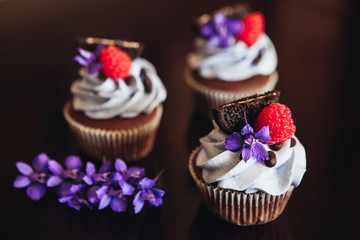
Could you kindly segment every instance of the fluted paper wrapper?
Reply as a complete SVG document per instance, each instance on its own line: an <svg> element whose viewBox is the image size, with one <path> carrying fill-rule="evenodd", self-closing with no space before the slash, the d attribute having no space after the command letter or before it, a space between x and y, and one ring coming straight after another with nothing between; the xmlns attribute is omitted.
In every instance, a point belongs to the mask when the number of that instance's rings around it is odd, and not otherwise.
<svg viewBox="0 0 360 240"><path fill-rule="evenodd" d="M157 132L163 112L162 105L159 104L155 117L150 121L139 127L118 130L116 129L107 130L94 128L86 126L74 120L68 112L71 104L68 102L64 108L64 115L76 139L77 143L82 150L90 156L101 160L105 157L109 159L121 158L125 161L130 162L143 158L149 154L153 147Z"/></svg>
<svg viewBox="0 0 360 240"><path fill-rule="evenodd" d="M189 87L194 99L195 109L204 116L210 119L213 117L212 113L212 109L218 106L246 97L256 94L264 93L270 91L274 89L277 82L277 80L270 80L268 84L259 89L255 89L252 91L227 91L219 90L207 87L193 79L191 74L191 70L189 66L186 66L184 72L184 77L185 81ZM276 72L269 77L273 78L278 79L278 73Z"/></svg>
<svg viewBox="0 0 360 240"><path fill-rule="evenodd" d="M245 192L226 189L219 187L214 187L213 185L205 183L198 175L195 170L196 167L195 162L198 154L201 148L199 147L192 152L189 162L189 169L191 174L194 179L196 184L200 191L202 199L206 206L212 213L229 222L242 226L265 224L275 219L283 212L294 189L294 186L290 186L287 192L279 196L275 196L262 192L247 194Z"/></svg>

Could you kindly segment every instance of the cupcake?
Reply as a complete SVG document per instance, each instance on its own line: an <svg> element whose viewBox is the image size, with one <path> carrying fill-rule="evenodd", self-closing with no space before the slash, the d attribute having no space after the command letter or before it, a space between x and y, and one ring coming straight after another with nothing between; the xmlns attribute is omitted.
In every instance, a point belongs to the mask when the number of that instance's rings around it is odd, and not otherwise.
<svg viewBox="0 0 360 240"><path fill-rule="evenodd" d="M93 38L79 39L78 55L74 59L82 66L79 71L80 78L72 83L71 87L72 99L67 102L63 110L65 118L74 134L79 147L90 156L99 159L105 158L110 159L121 158L128 162L140 159L148 155L153 147L157 131L163 112L162 102L166 99L167 93L153 65L139 56L143 47L141 43L116 40Z"/></svg>
<svg viewBox="0 0 360 240"><path fill-rule="evenodd" d="M261 94L273 90L278 80L277 65L277 56L275 48L271 40L264 32L265 23L263 15L259 12L249 12L245 5L234 5L236 6L224 8L209 14L205 14L201 16L195 21L196 37L194 43L195 50L188 55L184 73L184 78L194 97L195 109L205 116L211 119L211 109L215 107L238 99L256 94Z"/></svg>
<svg viewBox="0 0 360 240"><path fill-rule="evenodd" d="M202 198L207 208L217 216L229 222L242 226L263 224L275 219L283 212L294 189L299 185L306 170L306 158L305 149L295 135L295 127L289 108L282 104L278 103L279 97L279 91L273 91L260 95L256 95L238 100L218 107L214 109L214 129L206 136L200 139L201 146L192 152L189 162L189 170L195 182L201 193Z"/></svg>

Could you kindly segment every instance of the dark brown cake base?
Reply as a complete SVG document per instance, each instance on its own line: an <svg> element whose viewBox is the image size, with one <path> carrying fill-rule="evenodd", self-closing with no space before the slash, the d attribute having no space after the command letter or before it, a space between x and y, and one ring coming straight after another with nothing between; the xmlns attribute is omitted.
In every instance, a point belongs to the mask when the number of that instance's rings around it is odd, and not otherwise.
<svg viewBox="0 0 360 240"><path fill-rule="evenodd" d="M80 148L92 157L102 160L104 157L109 160L113 160L116 158L120 158L126 161L134 161L143 158L149 154L153 147L158 127L159 126L162 114L162 105L157 106L149 115L140 115L134 118L129 119L115 118L107 120L93 120L87 117L80 112L75 111L72 106L72 102L68 101L65 106L63 112L66 119L73 133Z"/></svg>

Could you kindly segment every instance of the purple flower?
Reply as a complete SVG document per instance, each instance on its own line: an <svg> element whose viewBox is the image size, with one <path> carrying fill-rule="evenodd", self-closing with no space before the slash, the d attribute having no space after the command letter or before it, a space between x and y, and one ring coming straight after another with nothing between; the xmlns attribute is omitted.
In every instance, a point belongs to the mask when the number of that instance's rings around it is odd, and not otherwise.
<svg viewBox="0 0 360 240"><path fill-rule="evenodd" d="M80 181L84 176L84 175L80 170L82 166L82 162L78 156L68 156L65 161L65 163L66 169L64 170L63 168L57 161L53 160L49 160L48 164L49 168L49 169L54 175L50 176L48 180L47 181L47 186L50 187L58 186L61 182L62 183L64 178L68 178L72 179L76 181Z"/></svg>
<svg viewBox="0 0 360 240"><path fill-rule="evenodd" d="M69 207L79 210L81 209L82 205L84 205L90 208L91 209L92 208L87 199L85 189L85 185L83 184L73 184L69 182L63 182L58 189L58 193L61 197L57 200L62 203L67 203Z"/></svg>
<svg viewBox="0 0 360 240"><path fill-rule="evenodd" d="M101 62L99 62L99 59L98 59L101 52L105 47L105 45L99 44L96 49L95 52L85 50L79 47L78 49L79 55L74 56L74 60L78 62L80 65L87 66L88 68L88 73L95 73L99 72L102 68L103 67Z"/></svg>
<svg viewBox="0 0 360 240"><path fill-rule="evenodd" d="M121 188L124 195L132 195L135 190L133 186L129 183L127 181L128 179L133 178L134 174L136 176L140 176L144 173L143 169L142 171L138 168L134 169L136 168L133 167L128 170L126 165L124 161L120 159L116 159L115 164L115 168L116 170L113 174L112 180L118 184Z"/></svg>
<svg viewBox="0 0 360 240"><path fill-rule="evenodd" d="M16 188L22 188L27 187L26 192L29 197L33 200L39 200L45 195L46 191L45 185L48 177L48 163L50 159L44 152L35 157L33 161L32 167L26 163L22 162L17 162L16 165L17 168L22 175L17 176L14 182L13 186Z"/></svg>
<svg viewBox="0 0 360 240"><path fill-rule="evenodd" d="M146 177L145 177L139 181L137 185L141 190L136 194L134 199L133 202L134 210L135 214L139 213L142 209L146 200L147 201L152 205L155 206L161 206L163 202L162 197L164 196L165 192L162 190L154 188L153 187L157 178L153 180L150 179Z"/></svg>
<svg viewBox="0 0 360 240"><path fill-rule="evenodd" d="M98 173L96 173L96 169L94 164L90 162L87 162L85 171L87 172L83 178L86 184L91 185L95 184L99 182L106 182L110 180L111 174L111 163L108 161L107 160L101 167Z"/></svg>
<svg viewBox="0 0 360 240"><path fill-rule="evenodd" d="M221 47L226 48L235 43L235 36L242 31L243 27L241 21L237 19L228 19L225 15L221 13L217 13L213 18L213 20L211 20L201 26L200 29L201 34L204 38L208 39L208 46L212 48Z"/></svg>
<svg viewBox="0 0 360 240"><path fill-rule="evenodd" d="M100 187L96 192L98 199L100 200L98 209L100 210L105 208L110 205L111 209L116 212L125 212L127 207L127 199L123 193L121 189L116 189L111 186L103 185L105 186Z"/></svg>
<svg viewBox="0 0 360 240"><path fill-rule="evenodd" d="M260 141L265 142L270 140L269 126L265 126L261 129L255 134L253 128L247 123L246 116L245 112L244 112L246 124L242 129L240 134L238 133L234 133L226 137L225 141L223 145L225 149L235 152L241 151L242 157L246 163L252 156L258 161L264 161L269 159L268 152Z"/></svg>

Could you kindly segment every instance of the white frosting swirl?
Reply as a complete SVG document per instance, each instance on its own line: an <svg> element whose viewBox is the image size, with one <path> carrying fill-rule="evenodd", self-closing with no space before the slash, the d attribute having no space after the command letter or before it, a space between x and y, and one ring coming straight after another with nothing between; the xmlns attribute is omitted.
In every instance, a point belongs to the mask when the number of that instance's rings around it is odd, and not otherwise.
<svg viewBox="0 0 360 240"><path fill-rule="evenodd" d="M71 87L71 91L74 95L73 104L74 110L83 111L85 115L93 119L109 119L114 117L131 118L137 116L142 113L148 114L157 106L166 99L167 93L163 84L158 76L154 67L151 63L144 59L140 58L136 58L132 62L129 75L134 76L126 83L121 79L118 81L114 81L110 78L108 78L104 81L100 80L97 73L93 74L88 73L86 68L81 68L80 73L82 79L76 80ZM152 89L149 93L145 92L145 88L143 82L140 77L141 69L145 69L147 75L151 81Z"/></svg>
<svg viewBox="0 0 360 240"><path fill-rule="evenodd" d="M232 152L224 148L223 144L227 135L214 123L214 129L206 136L200 139L202 147L199 153L195 164L202 169L202 177L206 183L212 183L217 182L219 187L241 191L245 191L245 193L253 193L258 191L262 191L272 195L280 195L286 192L291 185L298 187L306 170L306 156L304 147L294 135L296 142L295 147L290 147L290 139L285 142L279 151L272 151L275 153L277 162L275 166L271 168L266 166L263 162L259 162L253 157L246 162L239 159L241 152ZM265 144L264 145L268 152L272 150Z"/></svg>
<svg viewBox="0 0 360 240"><path fill-rule="evenodd" d="M196 39L195 44L196 52L188 54L188 64L193 69L198 69L200 76L209 79L220 79L226 81L239 81L244 80L256 75L268 75L274 72L277 66L277 56L275 48L269 37L264 32L252 46L248 47L244 42L240 41L234 45L227 48L208 48L207 41L199 38ZM258 56L261 51L261 57L255 65L254 61Z"/></svg>

